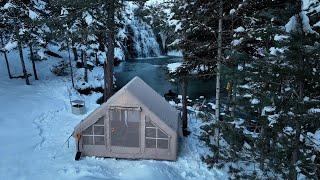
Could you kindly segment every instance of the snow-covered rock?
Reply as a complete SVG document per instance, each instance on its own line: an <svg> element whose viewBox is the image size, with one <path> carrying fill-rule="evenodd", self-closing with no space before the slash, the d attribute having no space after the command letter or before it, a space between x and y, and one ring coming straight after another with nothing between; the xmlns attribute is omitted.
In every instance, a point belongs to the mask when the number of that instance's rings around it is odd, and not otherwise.
<svg viewBox="0 0 320 180"><path fill-rule="evenodd" d="M166 54L169 56L182 57L183 56L182 51L173 50L171 51L170 51Z"/></svg>
<svg viewBox="0 0 320 180"><path fill-rule="evenodd" d="M170 73L172 73L176 72L178 68L182 66L182 63L180 62L176 62L178 63L171 63L167 65L167 67Z"/></svg>

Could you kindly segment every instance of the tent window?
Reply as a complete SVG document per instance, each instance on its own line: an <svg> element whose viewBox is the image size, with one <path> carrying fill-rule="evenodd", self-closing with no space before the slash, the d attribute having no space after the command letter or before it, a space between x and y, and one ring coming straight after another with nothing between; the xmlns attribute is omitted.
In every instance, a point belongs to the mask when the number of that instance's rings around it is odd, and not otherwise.
<svg viewBox="0 0 320 180"><path fill-rule="evenodd" d="M83 131L83 135L92 135L92 126L89 127L85 130Z"/></svg>
<svg viewBox="0 0 320 180"><path fill-rule="evenodd" d="M158 129L157 137L160 138L166 138L167 140L168 136L160 129Z"/></svg>
<svg viewBox="0 0 320 180"><path fill-rule="evenodd" d="M156 148L156 139L146 139L146 147L149 148Z"/></svg>
<svg viewBox="0 0 320 180"><path fill-rule="evenodd" d="M146 127L156 127L150 122L152 121L146 121Z"/></svg>
<svg viewBox="0 0 320 180"><path fill-rule="evenodd" d="M86 145L93 145L93 136L83 136L83 144Z"/></svg>
<svg viewBox="0 0 320 180"><path fill-rule="evenodd" d="M94 126L94 134L97 135L104 135L104 126Z"/></svg>
<svg viewBox="0 0 320 180"><path fill-rule="evenodd" d="M96 136L95 135L94 140L95 145L104 145L105 144L104 141L104 137L100 136Z"/></svg>
<svg viewBox="0 0 320 180"><path fill-rule="evenodd" d="M156 138L156 128L146 128L146 137Z"/></svg>
<svg viewBox="0 0 320 180"><path fill-rule="evenodd" d="M148 116L146 119L145 137L146 147L147 148L151 148L168 149L169 147L169 137L166 133L153 123L152 122Z"/></svg>
<svg viewBox="0 0 320 180"><path fill-rule="evenodd" d="M101 117L96 123L84 130L82 134L83 138L83 144L86 145L104 145L105 143L104 123L104 117Z"/></svg>
<svg viewBox="0 0 320 180"><path fill-rule="evenodd" d="M94 124L99 125L104 125L104 117L103 117L99 118L99 120Z"/></svg>
<svg viewBox="0 0 320 180"><path fill-rule="evenodd" d="M164 139L158 139L157 142L157 147L163 149L168 149L168 147L169 141Z"/></svg>
<svg viewBox="0 0 320 180"><path fill-rule="evenodd" d="M111 136L111 145L113 146L130 147L140 147L140 115L141 117L140 111L131 109L118 109L114 108L116 109L110 109L111 129L110 128Z"/></svg>

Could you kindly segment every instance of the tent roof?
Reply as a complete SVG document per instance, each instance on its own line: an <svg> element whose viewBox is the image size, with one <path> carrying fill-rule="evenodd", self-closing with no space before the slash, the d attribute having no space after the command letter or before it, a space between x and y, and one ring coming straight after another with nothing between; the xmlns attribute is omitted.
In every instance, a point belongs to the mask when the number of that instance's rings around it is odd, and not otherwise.
<svg viewBox="0 0 320 180"><path fill-rule="evenodd" d="M78 124L75 128L75 132L80 131L86 128L94 123L98 120L99 114L103 113L108 106L111 106L116 103L119 98L127 98L124 96L132 96L135 98L151 111L161 120L169 127L174 131L178 131L178 111L168 103L168 102L141 79L139 77L135 77L116 93L106 102L104 103Z"/></svg>
<svg viewBox="0 0 320 180"><path fill-rule="evenodd" d="M140 78L136 76L126 85L120 90L116 93L120 93L123 91L128 91L134 96L142 103L151 111L160 118L163 122L174 130L177 130L178 126L178 111L173 107L160 95L147 84Z"/></svg>

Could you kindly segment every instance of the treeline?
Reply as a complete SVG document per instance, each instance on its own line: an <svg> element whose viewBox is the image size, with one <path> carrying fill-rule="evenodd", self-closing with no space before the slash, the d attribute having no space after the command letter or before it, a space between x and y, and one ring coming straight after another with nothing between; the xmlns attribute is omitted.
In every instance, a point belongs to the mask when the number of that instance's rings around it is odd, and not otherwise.
<svg viewBox="0 0 320 180"><path fill-rule="evenodd" d="M2 46L1 51L4 56L9 78L15 78L10 71L10 61L7 53L14 49L18 50L23 72L23 77L28 85L30 85L30 78L31 74L26 71L25 60L29 58L32 62L34 80L38 80L37 69L35 61L45 59L45 54L57 57L61 57L60 55L50 51L49 44L59 44L59 51L69 52L69 61L56 67L54 73L61 75L65 75L64 68L71 68L71 77L73 86L75 86L76 80L74 80L72 69L74 63L77 67L84 68L83 80L88 83L88 72L89 66L93 64L88 61L88 57L96 59L93 61L96 66L103 66L104 70L104 88L104 102L113 94L113 68L115 60L115 49L124 46L119 39L119 28L125 25L123 23L124 15L123 10L125 6L125 2L121 0L101 1L103 0L78 0L74 1L64 0L26 0L22 1L18 0L7 0L1 3L0 10L0 22L1 40ZM24 50L27 46L30 53L30 57L24 57ZM144 1L139 1L137 5L143 6ZM75 59L71 60L72 56Z"/></svg>
<svg viewBox="0 0 320 180"><path fill-rule="evenodd" d="M261 1L251 0L244 1L240 0L177 0L172 5L173 19L179 20L178 38L177 43L183 52L184 62L175 74L182 84L187 84L189 78L216 79L215 120L213 124L203 127L205 131L202 137L207 143L213 153L203 159L211 166L220 166L228 169L233 178L272 178L276 179L280 177L287 179L307 178L320 179L320 149L319 145L320 123L320 20L320 1L280 0L265 0ZM221 90L227 94L227 100L221 106ZM186 106L183 118L185 131L187 131ZM185 94L183 99L187 99Z"/></svg>

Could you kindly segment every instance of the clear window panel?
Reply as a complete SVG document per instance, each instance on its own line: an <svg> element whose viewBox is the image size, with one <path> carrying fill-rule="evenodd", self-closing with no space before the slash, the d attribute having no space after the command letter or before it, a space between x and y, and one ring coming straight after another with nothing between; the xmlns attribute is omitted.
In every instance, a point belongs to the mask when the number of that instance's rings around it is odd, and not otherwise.
<svg viewBox="0 0 320 180"><path fill-rule="evenodd" d="M146 120L146 127L155 127L155 126L151 121L149 117L147 115Z"/></svg>
<svg viewBox="0 0 320 180"><path fill-rule="evenodd" d="M115 110L110 110L110 116L111 114L110 118L111 116L111 121L120 121L120 114L121 114L120 110L114 109Z"/></svg>
<svg viewBox="0 0 320 180"><path fill-rule="evenodd" d="M145 140L146 144L146 148L156 148L156 140L154 139L147 139Z"/></svg>
<svg viewBox="0 0 320 180"><path fill-rule="evenodd" d="M93 145L93 136L85 136L81 137L83 138L83 144L86 145Z"/></svg>
<svg viewBox="0 0 320 180"><path fill-rule="evenodd" d="M94 126L94 135L104 135L104 126Z"/></svg>
<svg viewBox="0 0 320 180"><path fill-rule="evenodd" d="M103 117L99 118L99 120L94 124L97 125L104 125L104 117Z"/></svg>
<svg viewBox="0 0 320 180"><path fill-rule="evenodd" d="M83 131L83 135L93 135L92 126L89 127Z"/></svg>
<svg viewBox="0 0 320 180"><path fill-rule="evenodd" d="M161 129L157 129L158 132L157 137L158 138L168 138L168 137Z"/></svg>
<svg viewBox="0 0 320 180"><path fill-rule="evenodd" d="M131 122L140 122L140 111L127 111L128 121Z"/></svg>
<svg viewBox="0 0 320 180"><path fill-rule="evenodd" d="M157 139L157 148L164 149L168 149L168 140Z"/></svg>
<svg viewBox="0 0 320 180"><path fill-rule="evenodd" d="M120 112L120 121L124 121L125 124L126 122L127 116L126 118L127 115L125 111L126 110L119 110Z"/></svg>
<svg viewBox="0 0 320 180"><path fill-rule="evenodd" d="M106 139L102 136L94 136L94 139L95 145L105 145L105 140L103 139Z"/></svg>
<svg viewBox="0 0 320 180"><path fill-rule="evenodd" d="M156 138L156 128L146 128L146 130L145 134L146 132L145 136L147 137Z"/></svg>

